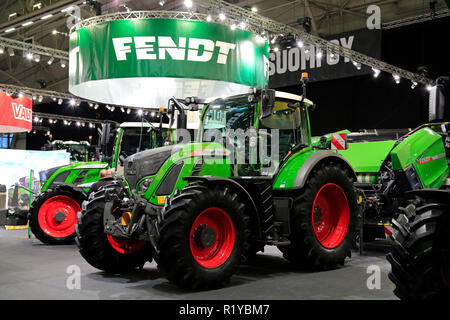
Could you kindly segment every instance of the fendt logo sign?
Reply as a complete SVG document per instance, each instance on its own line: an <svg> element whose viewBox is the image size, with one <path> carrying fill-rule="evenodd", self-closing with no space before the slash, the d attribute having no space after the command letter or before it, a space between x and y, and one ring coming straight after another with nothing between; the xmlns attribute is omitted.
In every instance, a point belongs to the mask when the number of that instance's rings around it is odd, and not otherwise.
<svg viewBox="0 0 450 320"><path fill-rule="evenodd" d="M11 106L13 111L13 115L14 119L19 120L21 120L32 123L32 110L25 107L21 104L20 104L13 102L12 101Z"/></svg>
<svg viewBox="0 0 450 320"><path fill-rule="evenodd" d="M236 48L236 44L219 41L215 41L207 39L179 37L178 44L169 36L138 36L134 37L121 37L112 39L117 60L120 61L126 61L131 54L134 54L137 60L165 60L169 55L172 60L203 62L208 62L212 60L219 64L226 64L229 53Z"/></svg>

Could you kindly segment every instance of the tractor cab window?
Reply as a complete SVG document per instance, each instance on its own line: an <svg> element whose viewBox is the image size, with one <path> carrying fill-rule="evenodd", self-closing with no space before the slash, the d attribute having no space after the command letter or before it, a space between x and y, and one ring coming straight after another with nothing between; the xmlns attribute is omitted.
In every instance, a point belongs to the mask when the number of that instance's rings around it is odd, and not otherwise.
<svg viewBox="0 0 450 320"><path fill-rule="evenodd" d="M293 101L280 99L275 102L272 115L260 120L259 129L260 133L263 129L267 130L268 135L267 142L267 155L271 155L271 158L273 158L271 147L272 143L271 142L272 135L271 134L271 130L278 129L279 135L279 154L278 158L281 160L293 146L299 143L308 144L308 139L307 124L305 113L298 109L291 108L287 105L294 103Z"/></svg>
<svg viewBox="0 0 450 320"><path fill-rule="evenodd" d="M141 127L136 127L134 128L125 128L122 136L120 150L119 158L124 159L136 153L140 149L141 151L147 149L151 148L151 140L146 132L150 129L147 127L142 127L142 138L141 135Z"/></svg>
<svg viewBox="0 0 450 320"><path fill-rule="evenodd" d="M241 129L245 131L251 128L253 124L253 114L254 104L248 101L248 95L240 95L242 96L237 96L230 99L220 99L211 103L205 113L203 120L203 130L202 141L207 142L217 142L224 145L227 141L227 131Z"/></svg>

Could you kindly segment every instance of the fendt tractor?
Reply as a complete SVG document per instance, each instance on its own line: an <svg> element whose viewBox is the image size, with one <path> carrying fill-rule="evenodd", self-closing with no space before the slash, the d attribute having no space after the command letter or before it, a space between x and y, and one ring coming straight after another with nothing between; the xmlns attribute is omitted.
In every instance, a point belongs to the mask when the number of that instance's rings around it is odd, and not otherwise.
<svg viewBox="0 0 450 320"><path fill-rule="evenodd" d="M249 93L218 99L204 105L197 142L158 148L137 153L126 159L124 167L124 181L119 179L103 189L91 194L78 218L76 241L82 256L94 267L112 273L123 273L142 266L154 257L161 273L178 286L185 288L209 288L221 286L228 281L239 265L267 245L275 245L283 252L285 258L299 265L322 270L334 268L350 256L355 239L358 210L357 198L353 184L356 176L351 166L344 157L326 148L311 145L311 134L308 112L315 105L304 97L266 89L254 88ZM230 130L254 133L244 139L231 135ZM194 103L196 99L190 97L185 104Z"/></svg>
<svg viewBox="0 0 450 320"><path fill-rule="evenodd" d="M123 175L123 161L129 156L139 151L168 145L176 142L175 130L179 123L179 128L186 128L188 120L175 117L176 112L170 101L167 113L171 124L161 122L164 114L160 113L160 123L151 123L144 120L140 122L130 122L122 123L116 129L114 123L107 123L99 133L99 139L100 151L98 157L103 161L75 162L65 166L51 168L40 172L41 187L40 192L35 198L31 205L28 216L32 233L41 241L50 244L65 244L72 243L75 236L74 225L76 221L76 213L80 211L82 202L86 199L91 184L99 180L101 170L110 168L118 176ZM107 152L110 141L115 134L112 156ZM190 123L189 128L197 127L199 123Z"/></svg>
<svg viewBox="0 0 450 320"><path fill-rule="evenodd" d="M79 142L75 141L70 141L54 140L43 146L41 150L46 151L64 150L70 154L70 161L75 162L80 161L87 162L91 160L95 157L95 147L91 146L91 144L87 141L83 141Z"/></svg>

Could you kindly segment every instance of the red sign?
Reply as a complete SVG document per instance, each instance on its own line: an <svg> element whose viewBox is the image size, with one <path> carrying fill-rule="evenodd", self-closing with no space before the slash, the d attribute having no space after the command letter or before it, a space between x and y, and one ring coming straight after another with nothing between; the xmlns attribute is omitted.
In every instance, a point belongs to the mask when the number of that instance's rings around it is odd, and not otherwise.
<svg viewBox="0 0 450 320"><path fill-rule="evenodd" d="M331 149L336 150L345 150L348 148L347 145L347 135L344 133L340 133L336 134L332 134L331 137Z"/></svg>
<svg viewBox="0 0 450 320"><path fill-rule="evenodd" d="M14 133L26 131L30 131L32 128L32 100L24 97L15 99L4 92L0 92L0 133Z"/></svg>

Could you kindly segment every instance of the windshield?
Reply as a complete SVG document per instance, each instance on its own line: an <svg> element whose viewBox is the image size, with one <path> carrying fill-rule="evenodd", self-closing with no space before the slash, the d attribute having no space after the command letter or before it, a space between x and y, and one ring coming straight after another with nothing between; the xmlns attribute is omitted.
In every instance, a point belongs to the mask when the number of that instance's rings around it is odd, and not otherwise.
<svg viewBox="0 0 450 320"><path fill-rule="evenodd" d="M205 113L203 120L203 128L202 141L207 142L213 142L218 136L220 134L223 139L226 135L226 130L232 130L241 129L245 131L253 125L253 108L254 104L248 101L248 95L242 95L224 99L219 99L211 103ZM212 134L208 134L208 131L215 132ZM223 141L215 141L220 143Z"/></svg>
<svg viewBox="0 0 450 320"><path fill-rule="evenodd" d="M142 127L142 139L141 136L141 127L135 127L133 128L123 128L124 131L122 137L120 149L120 155L124 156L125 158L137 152L162 146L167 145L172 143L172 132L173 130L165 128L158 129L160 128L155 129L147 127Z"/></svg>

